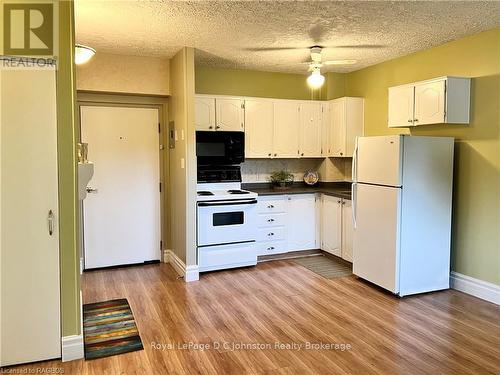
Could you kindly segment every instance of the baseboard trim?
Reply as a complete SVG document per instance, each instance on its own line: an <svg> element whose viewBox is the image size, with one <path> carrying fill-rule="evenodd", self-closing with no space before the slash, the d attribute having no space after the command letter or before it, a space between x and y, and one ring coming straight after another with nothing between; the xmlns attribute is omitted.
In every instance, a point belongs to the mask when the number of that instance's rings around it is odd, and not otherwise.
<svg viewBox="0 0 500 375"><path fill-rule="evenodd" d="M84 358L84 344L83 335L72 335L68 336L62 337L62 361L65 362Z"/></svg>
<svg viewBox="0 0 500 375"><path fill-rule="evenodd" d="M450 275L450 286L454 289L466 293L493 303L500 305L500 286L495 284L491 283L465 275L452 271Z"/></svg>
<svg viewBox="0 0 500 375"><path fill-rule="evenodd" d="M170 263L179 275L183 277L185 282L190 282L199 280L199 269L197 265L191 266L186 266L184 262L171 250L166 249L168 250L164 250L164 256L163 258L165 263Z"/></svg>

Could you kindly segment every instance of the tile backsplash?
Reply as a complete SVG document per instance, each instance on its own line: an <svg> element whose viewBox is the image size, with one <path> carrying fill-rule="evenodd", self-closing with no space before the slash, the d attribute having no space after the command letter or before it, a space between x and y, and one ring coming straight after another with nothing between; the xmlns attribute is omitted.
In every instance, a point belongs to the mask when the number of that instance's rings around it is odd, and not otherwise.
<svg viewBox="0 0 500 375"><path fill-rule="evenodd" d="M243 183L264 182L268 182L269 177L273 172L284 169L291 172L294 176L294 181L302 181L304 173L308 170L314 170L319 172L321 181L339 181L350 180L350 159L338 159L334 158L322 159L307 159L247 159L241 166L242 179Z"/></svg>

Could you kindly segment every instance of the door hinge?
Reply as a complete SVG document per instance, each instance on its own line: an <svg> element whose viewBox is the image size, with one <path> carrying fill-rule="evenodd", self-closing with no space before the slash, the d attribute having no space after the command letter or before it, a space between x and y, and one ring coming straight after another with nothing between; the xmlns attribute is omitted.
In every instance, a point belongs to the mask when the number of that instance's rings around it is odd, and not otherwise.
<svg viewBox="0 0 500 375"><path fill-rule="evenodd" d="M161 125L162 124L158 123L158 132L161 133Z"/></svg>
<svg viewBox="0 0 500 375"><path fill-rule="evenodd" d="M245 109L245 104L243 101L241 104L241 109Z"/></svg>
<svg viewBox="0 0 500 375"><path fill-rule="evenodd" d="M164 241L160 240L160 250L164 249L163 248L163 242Z"/></svg>
<svg viewBox="0 0 500 375"><path fill-rule="evenodd" d="M160 181L159 186L159 192L162 192L162 184Z"/></svg>
<svg viewBox="0 0 500 375"><path fill-rule="evenodd" d="M300 156L300 150L299 150L297 152Z"/></svg>

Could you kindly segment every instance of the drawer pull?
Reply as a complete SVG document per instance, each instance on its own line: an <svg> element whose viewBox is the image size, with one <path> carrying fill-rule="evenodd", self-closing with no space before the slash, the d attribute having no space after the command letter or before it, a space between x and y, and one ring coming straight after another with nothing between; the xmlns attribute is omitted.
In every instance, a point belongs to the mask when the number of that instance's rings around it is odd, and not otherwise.
<svg viewBox="0 0 500 375"><path fill-rule="evenodd" d="M276 221L272 218L271 218L267 220L269 222L271 222L269 223Z"/></svg>
<svg viewBox="0 0 500 375"><path fill-rule="evenodd" d="M270 209L274 208L274 205L271 204L266 207Z"/></svg>
<svg viewBox="0 0 500 375"><path fill-rule="evenodd" d="M268 232L268 236L274 236L274 233L270 232L269 234Z"/></svg>
<svg viewBox="0 0 500 375"><path fill-rule="evenodd" d="M267 250L270 251L275 249L273 246L272 247L268 247Z"/></svg>

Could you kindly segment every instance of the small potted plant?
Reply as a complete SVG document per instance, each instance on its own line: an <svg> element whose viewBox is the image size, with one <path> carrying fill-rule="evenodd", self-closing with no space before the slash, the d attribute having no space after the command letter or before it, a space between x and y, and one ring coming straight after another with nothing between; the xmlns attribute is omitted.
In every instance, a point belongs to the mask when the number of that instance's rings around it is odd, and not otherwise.
<svg viewBox="0 0 500 375"><path fill-rule="evenodd" d="M285 170L281 170L272 173L269 178L269 180L271 183L273 188L279 190L284 190L288 189L292 186L294 178L293 174Z"/></svg>

